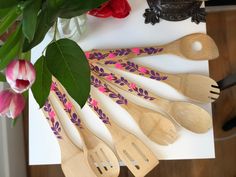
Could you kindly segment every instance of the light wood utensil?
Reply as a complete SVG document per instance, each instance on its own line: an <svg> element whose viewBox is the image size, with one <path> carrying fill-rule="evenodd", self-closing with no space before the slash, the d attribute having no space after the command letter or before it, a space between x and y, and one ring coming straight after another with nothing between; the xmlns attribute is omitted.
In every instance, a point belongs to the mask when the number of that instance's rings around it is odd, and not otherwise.
<svg viewBox="0 0 236 177"><path fill-rule="evenodd" d="M109 60L104 63L104 65L115 67L116 67L117 63L122 68L118 68L124 71L143 76L154 80L163 82L171 86L191 100L196 101L202 103L207 103L216 101L220 94L220 90L218 84L214 80L209 77L197 74L171 74L160 72L156 70L128 61L124 61L120 60L117 61L113 60Z"/></svg>
<svg viewBox="0 0 236 177"><path fill-rule="evenodd" d="M191 60L211 60L216 58L219 56L219 52L217 47L215 43L212 38L205 34L201 33L194 33L196 34L191 34L183 37L170 43L165 45L159 46L127 48L123 49L104 49L106 50L98 49L86 52L86 55L90 63L101 61L103 61L113 59L128 59L137 57L141 57L154 55L167 54L171 54L175 55Z"/></svg>
<svg viewBox="0 0 236 177"><path fill-rule="evenodd" d="M84 141L84 147L82 147L86 150L87 154L87 158L91 168L92 168L95 174L99 177L117 177L119 176L120 168L118 160L112 150L100 139L96 136L83 124L83 126L76 126L75 122L73 121L72 121L77 130L78 130ZM81 112L79 115L80 109L78 106L74 106L75 104L69 96L65 89L61 86L59 82L54 79L53 79L56 86L55 90L56 90L61 93L60 95L64 95L64 96L63 100L67 100L63 102L60 99L59 95L54 92L52 92L52 95L57 102L58 105L60 105L61 109L66 111L67 117L72 120L72 116L73 117L79 118L81 114ZM69 109L68 107L67 109L66 105L70 105ZM82 123L81 119L80 119L81 123Z"/></svg>
<svg viewBox="0 0 236 177"><path fill-rule="evenodd" d="M104 94L109 97L123 108L131 115L145 135L150 138L154 142L162 145L166 145L174 143L177 138L177 132L175 127L173 123L168 119L163 116L159 113L155 112L154 111L137 105L129 101L118 92L114 89L108 85L107 85L105 80L97 78L96 76L92 74L91 79L91 84L99 90Z"/></svg>
<svg viewBox="0 0 236 177"><path fill-rule="evenodd" d="M91 64L91 70L95 72L101 77L103 77L109 81L109 82L123 90L140 97L146 100L146 101L154 103L156 105L163 111L172 118L181 126L193 132L198 133L203 133L207 132L211 127L212 129L212 119L208 112L206 111L202 108L198 106L191 103L179 101L170 101L160 97L151 92L144 89L137 84L132 82L128 79L124 77L122 77L117 74L112 73L109 69L101 66L102 65L96 64L97 65Z"/></svg>
<svg viewBox="0 0 236 177"><path fill-rule="evenodd" d="M108 117L106 112L104 112L103 108L101 109L102 105L98 103L98 102L95 98L94 100L93 92L91 92L91 96L88 100L88 104L103 122L107 122L105 124L112 136L115 148L117 153L119 157L134 175L134 176L139 177L143 177L148 173L156 166L157 166L159 162L157 158L153 152L142 142L134 135L121 128L113 121ZM94 104L96 101L96 105Z"/></svg>
<svg viewBox="0 0 236 177"><path fill-rule="evenodd" d="M64 173L66 177L96 177L91 168L89 167L88 162L86 158L86 153L88 152L80 150L76 145L73 144L73 143L67 135L60 123L59 116L56 112L49 98L42 110L45 116L46 117L51 128L56 137L57 137L61 152L61 166Z"/></svg>

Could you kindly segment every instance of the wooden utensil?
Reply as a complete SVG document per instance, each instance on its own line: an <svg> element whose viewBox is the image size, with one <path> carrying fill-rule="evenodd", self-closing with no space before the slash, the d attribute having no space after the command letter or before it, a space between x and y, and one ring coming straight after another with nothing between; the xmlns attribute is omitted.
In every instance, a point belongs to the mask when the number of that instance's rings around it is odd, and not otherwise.
<svg viewBox="0 0 236 177"><path fill-rule="evenodd" d="M61 125L59 118L58 119L59 115L56 112L49 98L49 99L44 106L42 110L44 114L47 119L50 126L53 132L57 138L61 151L61 166L64 173L66 177L96 177L91 168L89 167L87 159L85 158L87 153L88 152L80 150L76 145L73 144L73 143L69 138Z"/></svg>
<svg viewBox="0 0 236 177"><path fill-rule="evenodd" d="M91 80L91 84L104 94L109 97L127 111L133 118L147 137L148 137L153 141L157 143L162 145L166 145L174 143L177 138L177 134L176 129L173 123L169 120L160 114L151 110L137 105L129 101L118 92L117 91L106 84L106 81L98 78L94 75L92 73Z"/></svg>
<svg viewBox="0 0 236 177"><path fill-rule="evenodd" d="M158 71L129 61L125 61L119 60L117 61L113 60L109 60L104 63L105 65L110 66L117 68L116 65L120 66L119 69L138 75L140 75L154 80L163 82L171 86L191 100L196 101L202 103L206 103L213 102L218 98L220 94L220 90L218 84L214 80L209 77L201 75L195 74L169 74L161 72Z"/></svg>
<svg viewBox="0 0 236 177"><path fill-rule="evenodd" d="M102 105L95 99L94 100L93 92L92 90L91 95L91 96L88 100L88 104L103 122L109 130L112 136L115 148L117 153L119 157L127 166L132 173L137 177L143 177L153 169L159 162L157 158L151 150L142 142L134 135L121 128L113 121L108 117L106 112L104 112L103 107L101 110Z"/></svg>
<svg viewBox="0 0 236 177"><path fill-rule="evenodd" d="M126 78L113 73L107 68L100 66L102 65L96 64L91 64L91 70L95 72L101 77L103 77L109 81L109 82L123 90L140 97L146 100L146 101L154 103L156 105L163 111L172 118L181 126L193 132L198 133L204 133L208 131L212 126L212 119L208 112L207 112L202 108L196 105L187 102L175 101L170 101L160 97L151 92L144 89L137 84L132 82Z"/></svg>
<svg viewBox="0 0 236 177"><path fill-rule="evenodd" d="M57 80L56 82L54 77L54 90L52 93L53 98L57 101L57 105L60 105L61 109L66 111L67 117L68 117L79 132L82 137L84 141L84 147L82 147L86 150L87 154L87 158L91 168L92 168L95 174L99 177L117 177L119 176L120 168L118 160L113 152L102 140L97 137L83 124L83 126L76 124L74 120L74 117L79 118L81 114L78 113L81 111L78 107L79 106L74 106L75 104L69 96L65 89L64 89ZM61 96L61 95L64 95L63 100ZM82 123L81 119L79 119L81 122Z"/></svg>
<svg viewBox="0 0 236 177"><path fill-rule="evenodd" d="M183 37L168 44L162 46L140 47L120 49L104 49L94 50L86 52L87 59L88 59L90 63L101 61L103 61L113 59L128 59L137 57L141 57L154 55L167 54L171 54L175 55L191 60L211 60L216 58L219 56L219 52L217 47L215 43L212 38L205 34L201 33L194 33L196 34L191 34Z"/></svg>

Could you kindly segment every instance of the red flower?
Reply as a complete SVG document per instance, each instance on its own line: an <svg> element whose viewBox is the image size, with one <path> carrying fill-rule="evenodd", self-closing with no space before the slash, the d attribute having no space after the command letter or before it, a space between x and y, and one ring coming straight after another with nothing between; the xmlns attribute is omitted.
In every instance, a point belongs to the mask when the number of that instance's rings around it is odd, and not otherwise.
<svg viewBox="0 0 236 177"><path fill-rule="evenodd" d="M112 16L116 18L124 18L128 16L131 10L131 8L127 0L110 0L108 1L100 6L101 7L92 10L88 12L89 14L97 17L106 18Z"/></svg>

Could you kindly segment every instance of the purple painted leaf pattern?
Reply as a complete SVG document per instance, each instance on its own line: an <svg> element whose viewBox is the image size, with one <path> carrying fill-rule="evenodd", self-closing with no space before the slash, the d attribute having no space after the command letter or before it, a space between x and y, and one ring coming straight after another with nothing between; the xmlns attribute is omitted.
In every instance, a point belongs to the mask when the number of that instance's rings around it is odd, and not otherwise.
<svg viewBox="0 0 236 177"><path fill-rule="evenodd" d="M158 81L167 80L168 78L168 76L162 76L157 72L153 70L149 70L134 63L129 61L125 62L124 62L120 60L116 61L111 61L113 62L108 61L104 63L107 65L115 65L116 63L120 63L126 71L128 71L132 73L132 72L136 72L140 75L148 75L149 77L150 78Z"/></svg>
<svg viewBox="0 0 236 177"><path fill-rule="evenodd" d="M50 120L51 125L51 129L56 137L59 139L62 139L62 136L60 135L61 129L60 124L57 120L56 122L53 116L52 118L52 114L54 116L56 116L54 110L52 108L50 103L48 102L50 101L46 101L46 102L43 108L46 113L47 111L48 115L46 118L49 122Z"/></svg>
<svg viewBox="0 0 236 177"><path fill-rule="evenodd" d="M59 90L57 86L57 83L56 82L52 83L54 84L54 86L53 90L56 94L59 99L63 105L64 106L64 110L70 115L70 118L71 122L80 128L82 128L82 125L81 120L78 115L74 112L73 113L70 107L68 107L68 104L72 104L66 99L66 95Z"/></svg>
<svg viewBox="0 0 236 177"><path fill-rule="evenodd" d="M103 54L103 53L96 51L87 52L86 55L88 60L101 60L105 59L110 58L120 57L130 55L128 54L133 53L137 55L146 54L151 55L156 54L163 51L165 49L161 48L147 47L143 49L139 48L135 48L134 50L128 48L124 49L121 49L111 50L108 52Z"/></svg>
<svg viewBox="0 0 236 177"><path fill-rule="evenodd" d="M134 83L131 83L123 77L117 78L114 74L110 73L107 73L106 74L115 76L114 77L113 82L122 86L126 85L129 89L127 90L130 92L136 92L137 95L144 98L145 99L149 100L153 100L156 98L149 96L148 91L141 88L136 87L136 84L134 88L133 88L130 86ZM91 84L98 88L98 87L102 86L100 82L92 76L91 79ZM127 100L122 97L121 95L116 95L124 102L119 101L119 103L117 104L124 103L122 104L127 104ZM107 92L111 91L108 88ZM92 70L94 71L92 66L91 69ZM101 69L97 69L98 71ZM97 66L96 66L96 67L100 68ZM99 73L100 72L96 73L99 74ZM102 85L105 86L107 85ZM102 76L101 74L100 76Z"/></svg>
<svg viewBox="0 0 236 177"><path fill-rule="evenodd" d="M110 98L115 99L117 100L115 101L119 104L127 104L127 100L120 94L118 94L109 89L107 84L102 84L101 81L93 76L91 76L91 85L92 85L97 88L101 91L100 88L106 88L101 92L106 92Z"/></svg>
<svg viewBox="0 0 236 177"><path fill-rule="evenodd" d="M95 100L90 97L92 96L89 96L88 101L87 101L89 106L96 112L99 117L103 122L103 123L108 124L110 124L109 117L106 116L103 112L98 106L93 104L94 101Z"/></svg>

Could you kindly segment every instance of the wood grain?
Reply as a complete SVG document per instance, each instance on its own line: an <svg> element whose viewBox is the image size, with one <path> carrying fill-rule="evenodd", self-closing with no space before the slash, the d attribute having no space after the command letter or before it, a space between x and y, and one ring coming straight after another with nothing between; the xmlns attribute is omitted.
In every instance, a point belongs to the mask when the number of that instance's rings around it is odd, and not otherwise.
<svg viewBox="0 0 236 177"><path fill-rule="evenodd" d="M235 138L227 141L216 142L216 159L206 160L190 160L168 161L161 161L157 168L156 168L146 176L149 177L219 177L236 177L236 170L235 166L236 162L236 143ZM231 11L227 12L217 12L208 14L207 23L208 34L216 41L220 51L220 55L219 59L210 62L210 74L214 79L219 80L232 73L236 73L236 11ZM236 86L221 93L220 97L213 105L214 129L216 138L228 136L236 132L236 129L228 132L223 132L221 128L224 122L231 117L236 115ZM28 166L29 172L28 177L63 177L61 169L59 165L53 165L51 166ZM120 177L132 177L132 174L128 171L126 167L122 167Z"/></svg>

